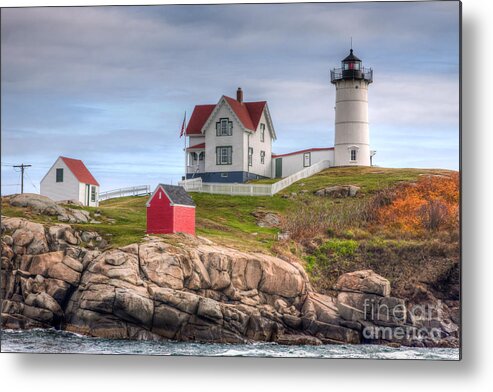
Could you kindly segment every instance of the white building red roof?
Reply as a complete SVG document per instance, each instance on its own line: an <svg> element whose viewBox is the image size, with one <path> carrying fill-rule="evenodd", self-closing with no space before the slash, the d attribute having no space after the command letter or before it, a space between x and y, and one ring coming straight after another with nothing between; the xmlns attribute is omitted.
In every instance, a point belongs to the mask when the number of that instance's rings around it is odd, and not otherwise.
<svg viewBox="0 0 493 392"><path fill-rule="evenodd" d="M266 101L252 102L239 102L239 101L227 96L223 96L223 97L234 112L244 127L249 130L254 131L256 130L265 107L267 103ZM196 105L186 128L186 135L200 135L205 124L216 107L216 104L209 105Z"/></svg>
<svg viewBox="0 0 493 392"><path fill-rule="evenodd" d="M60 157L74 175L78 180L80 182L87 184L95 185L99 186L99 184L81 160L70 158L64 157Z"/></svg>

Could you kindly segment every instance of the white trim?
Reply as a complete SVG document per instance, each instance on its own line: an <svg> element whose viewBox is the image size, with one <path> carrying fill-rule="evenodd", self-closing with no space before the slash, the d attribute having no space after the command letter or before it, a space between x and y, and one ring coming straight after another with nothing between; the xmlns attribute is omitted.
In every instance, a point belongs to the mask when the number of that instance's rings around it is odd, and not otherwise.
<svg viewBox="0 0 493 392"><path fill-rule="evenodd" d="M274 140L277 140L277 136L275 132L269 109L268 108L268 103L266 102L264 109L265 115L266 113L266 118L268 122L269 128L271 134L271 138Z"/></svg>
<svg viewBox="0 0 493 392"><path fill-rule="evenodd" d="M61 156L59 156L55 161L53 164L43 177L40 181L40 185L42 183L45 178L54 167L58 161L59 160L63 157ZM65 164L67 167L68 169L68 165ZM70 171L70 168L69 169Z"/></svg>
<svg viewBox="0 0 493 392"><path fill-rule="evenodd" d="M173 203L171 198L162 185L163 184L159 184L151 195L146 204L146 207L150 207L150 203L153 198L158 190L160 188L161 188L168 199L170 203L170 206L176 206L187 207L196 208L196 206L194 206L178 204Z"/></svg>
<svg viewBox="0 0 493 392"><path fill-rule="evenodd" d="M151 200L152 200L159 188L162 188L161 184L158 184L158 186L156 188L150 196L146 204L146 207L149 207L150 205ZM163 190L164 192L164 189ZM169 200L169 197L168 198Z"/></svg>
<svg viewBox="0 0 493 392"><path fill-rule="evenodd" d="M252 131L246 128L245 127L229 104L228 103L223 94L220 99L216 106L202 128L201 131L202 134L205 134L205 131L209 126L213 119L219 111L223 104L225 104L229 111L232 115L233 117L240 126L243 131L251 133L255 131Z"/></svg>
<svg viewBox="0 0 493 392"><path fill-rule="evenodd" d="M186 205L180 204L170 203L171 206L176 207L174 206L183 207L196 208L196 206Z"/></svg>

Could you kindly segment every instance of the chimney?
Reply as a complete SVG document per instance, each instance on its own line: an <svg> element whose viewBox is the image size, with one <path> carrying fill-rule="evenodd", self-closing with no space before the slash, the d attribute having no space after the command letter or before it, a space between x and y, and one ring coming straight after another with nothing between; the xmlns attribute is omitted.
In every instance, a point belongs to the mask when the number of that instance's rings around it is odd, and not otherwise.
<svg viewBox="0 0 493 392"><path fill-rule="evenodd" d="M237 101L241 103L243 103L243 92L240 86L237 90Z"/></svg>

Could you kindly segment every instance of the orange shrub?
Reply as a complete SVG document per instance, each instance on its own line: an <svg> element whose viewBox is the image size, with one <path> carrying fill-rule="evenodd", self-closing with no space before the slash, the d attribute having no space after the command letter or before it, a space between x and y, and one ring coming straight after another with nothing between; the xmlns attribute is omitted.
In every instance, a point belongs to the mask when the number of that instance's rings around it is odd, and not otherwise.
<svg viewBox="0 0 493 392"><path fill-rule="evenodd" d="M454 173L449 176L427 176L419 179L416 183L404 185L398 188L391 202L379 208L377 212L377 222L381 225L406 231L413 232L417 232L423 229L433 231L449 228L454 228L458 226L459 195L459 177L458 173Z"/></svg>

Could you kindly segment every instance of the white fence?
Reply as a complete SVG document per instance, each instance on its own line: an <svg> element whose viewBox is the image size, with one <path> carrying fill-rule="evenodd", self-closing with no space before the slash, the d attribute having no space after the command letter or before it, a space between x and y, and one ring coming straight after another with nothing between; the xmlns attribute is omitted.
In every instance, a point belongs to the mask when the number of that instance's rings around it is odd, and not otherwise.
<svg viewBox="0 0 493 392"><path fill-rule="evenodd" d="M100 192L98 198L99 201L128 196L139 196L143 195L150 194L150 185L141 185L137 186L117 189L103 192Z"/></svg>
<svg viewBox="0 0 493 392"><path fill-rule="evenodd" d="M330 161L326 160L317 163L277 182L273 184L260 184L218 183L204 183L201 178L190 179L179 182L178 184L184 187L186 191L216 194L241 195L254 196L272 196L295 182L308 177L330 167Z"/></svg>

